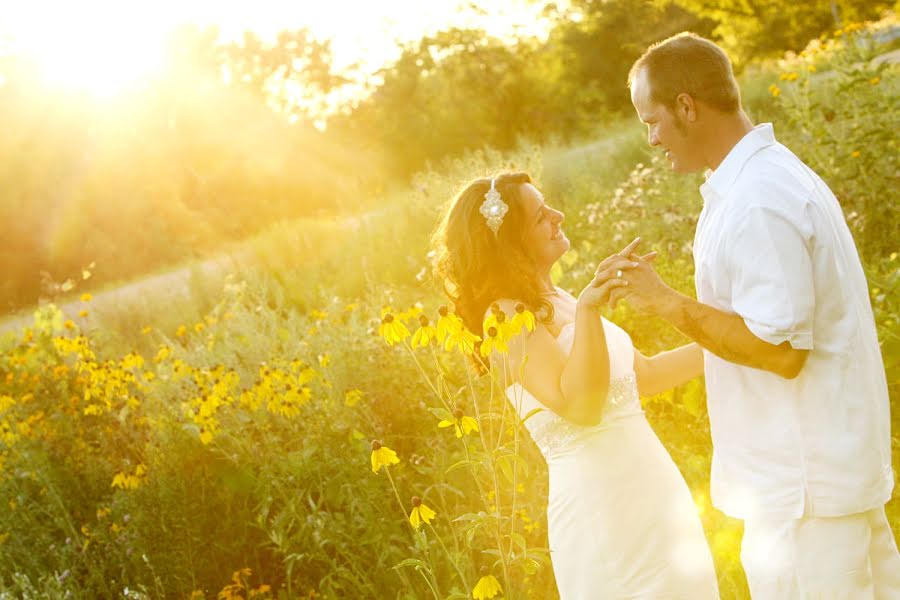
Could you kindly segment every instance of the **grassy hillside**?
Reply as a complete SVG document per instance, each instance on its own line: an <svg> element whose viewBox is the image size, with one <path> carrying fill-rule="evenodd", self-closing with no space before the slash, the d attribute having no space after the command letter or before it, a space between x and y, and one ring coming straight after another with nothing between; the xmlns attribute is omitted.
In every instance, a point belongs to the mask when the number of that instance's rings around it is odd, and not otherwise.
<svg viewBox="0 0 900 600"><path fill-rule="evenodd" d="M0 340L0 504L9 509L0 512L0 597L99 597L466 598L486 570L499 581L505 598L554 598L555 588L546 553L546 469L489 378L470 380L460 350L410 349L408 339L389 347L379 334L385 309L415 332L421 313L436 323L442 298L429 276L428 239L440 207L463 181L504 168L521 168L535 175L551 202L564 209L573 249L561 262L556 281L572 291L584 286L597 263L639 234L659 253L658 270L674 287L692 294L691 237L700 205L697 177L677 177L646 145L636 118L607 128L574 148L525 146L511 155L485 149L423 173L383 208L348 224L278 225L246 246L247 260L220 288L181 303L155 302L151 291L138 304L94 313L91 298L84 297L86 316L67 321L50 306L39 311L34 325ZM864 257L889 382L895 432L900 431L900 262L894 234L900 224L892 202L896 185L897 66L869 62L877 51L854 30L814 44L802 55L757 67L741 84L754 121L775 120L777 136L823 176L839 196ZM748 598L738 556L741 525L710 507L708 481L711 446L701 381L645 400L648 417L690 485L713 551L723 598ZM683 341L674 329L622 306L606 316L625 327L641 350L652 353ZM399 462L372 471L372 439L395 451ZM408 519L415 495L437 515L417 529ZM895 532L900 531L900 502L893 500L887 510ZM900 472L900 447L895 443L894 467ZM480 428L452 414L458 408Z"/></svg>

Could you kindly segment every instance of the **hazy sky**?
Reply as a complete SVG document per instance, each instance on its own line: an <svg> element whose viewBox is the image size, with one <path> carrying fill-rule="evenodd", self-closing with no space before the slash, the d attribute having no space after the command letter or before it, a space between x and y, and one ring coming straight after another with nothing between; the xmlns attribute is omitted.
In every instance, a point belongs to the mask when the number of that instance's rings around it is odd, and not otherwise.
<svg viewBox="0 0 900 600"><path fill-rule="evenodd" d="M77 44L83 40L107 39L110 43L147 46L156 44L177 23L218 24L224 36L232 37L247 29L269 36L279 29L307 27L320 37L333 39L336 67L360 61L375 69L396 56L394 39L412 40L450 26L479 26L499 36L518 27L524 32L539 34L548 27L539 14L544 3L525 0L495 0L480 2L466 2L458 0L253 0L238 2L231 0L156 0L152 2L129 0L10 0L0 3L0 30L7 43L18 49L25 48L32 52L46 51L46 47L64 47L63 41Z"/></svg>

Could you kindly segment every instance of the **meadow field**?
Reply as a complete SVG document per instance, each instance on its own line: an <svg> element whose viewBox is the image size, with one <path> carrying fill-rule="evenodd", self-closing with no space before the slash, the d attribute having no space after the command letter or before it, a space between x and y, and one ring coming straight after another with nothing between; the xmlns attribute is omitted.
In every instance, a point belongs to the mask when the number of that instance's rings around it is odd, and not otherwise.
<svg viewBox="0 0 900 600"><path fill-rule="evenodd" d="M32 309L34 322L0 336L0 598L226 598L413 599L490 598L549 600L557 597L546 548L546 466L506 401L495 376L475 377L467 366L465 340L451 337L438 344L427 329L447 319L440 287L432 277L429 240L442 206L468 179L514 168L531 172L550 203L566 213L565 230L573 245L553 273L557 284L575 293L587 284L598 263L637 236L658 253L657 270L674 287L693 296L692 238L702 201L697 189L703 176L675 176L662 156L647 146L643 128L635 117L621 116L575 141L519 142L513 150L485 148L431 163L406 182L359 203L366 209L353 218L285 218L264 226L234 249L234 272L189 277L183 294L149 288L127 301L97 304L89 279L73 282L63 295ZM898 26L894 18L851 27L811 41L804 51L752 64L740 76L745 105L754 122L773 121L777 137L827 180L842 204L866 269L891 399L895 475L900 472L900 258L898 66L874 58L897 47L877 43L872 33ZM643 401L648 418L689 484L715 559L722 599L750 598L739 559L741 524L717 511L708 501L711 446L702 379ZM684 343L680 332L623 304L603 315L621 325L646 355ZM895 535L900 534L900 498L886 506ZM56 306L76 302L79 312L64 314Z"/></svg>

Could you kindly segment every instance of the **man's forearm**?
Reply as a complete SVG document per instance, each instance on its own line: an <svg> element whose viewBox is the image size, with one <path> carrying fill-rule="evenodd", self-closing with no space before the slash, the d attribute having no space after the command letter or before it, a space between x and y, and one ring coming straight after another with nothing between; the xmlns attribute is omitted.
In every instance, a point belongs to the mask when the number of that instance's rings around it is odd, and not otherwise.
<svg viewBox="0 0 900 600"><path fill-rule="evenodd" d="M674 291L670 291L659 303L656 311L658 315L666 320L705 349L727 361L772 372L787 378L796 377L805 359L805 352L794 351L787 342L778 347L758 338L752 333L739 315L724 312Z"/></svg>

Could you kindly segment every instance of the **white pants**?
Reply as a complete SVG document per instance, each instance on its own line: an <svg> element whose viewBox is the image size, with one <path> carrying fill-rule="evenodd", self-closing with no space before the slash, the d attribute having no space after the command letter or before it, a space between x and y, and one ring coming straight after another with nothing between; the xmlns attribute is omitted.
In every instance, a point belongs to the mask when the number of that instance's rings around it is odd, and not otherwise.
<svg viewBox="0 0 900 600"><path fill-rule="evenodd" d="M741 558L753 600L900 600L900 556L883 507L862 513L834 518L804 518L785 522L745 521Z"/></svg>

